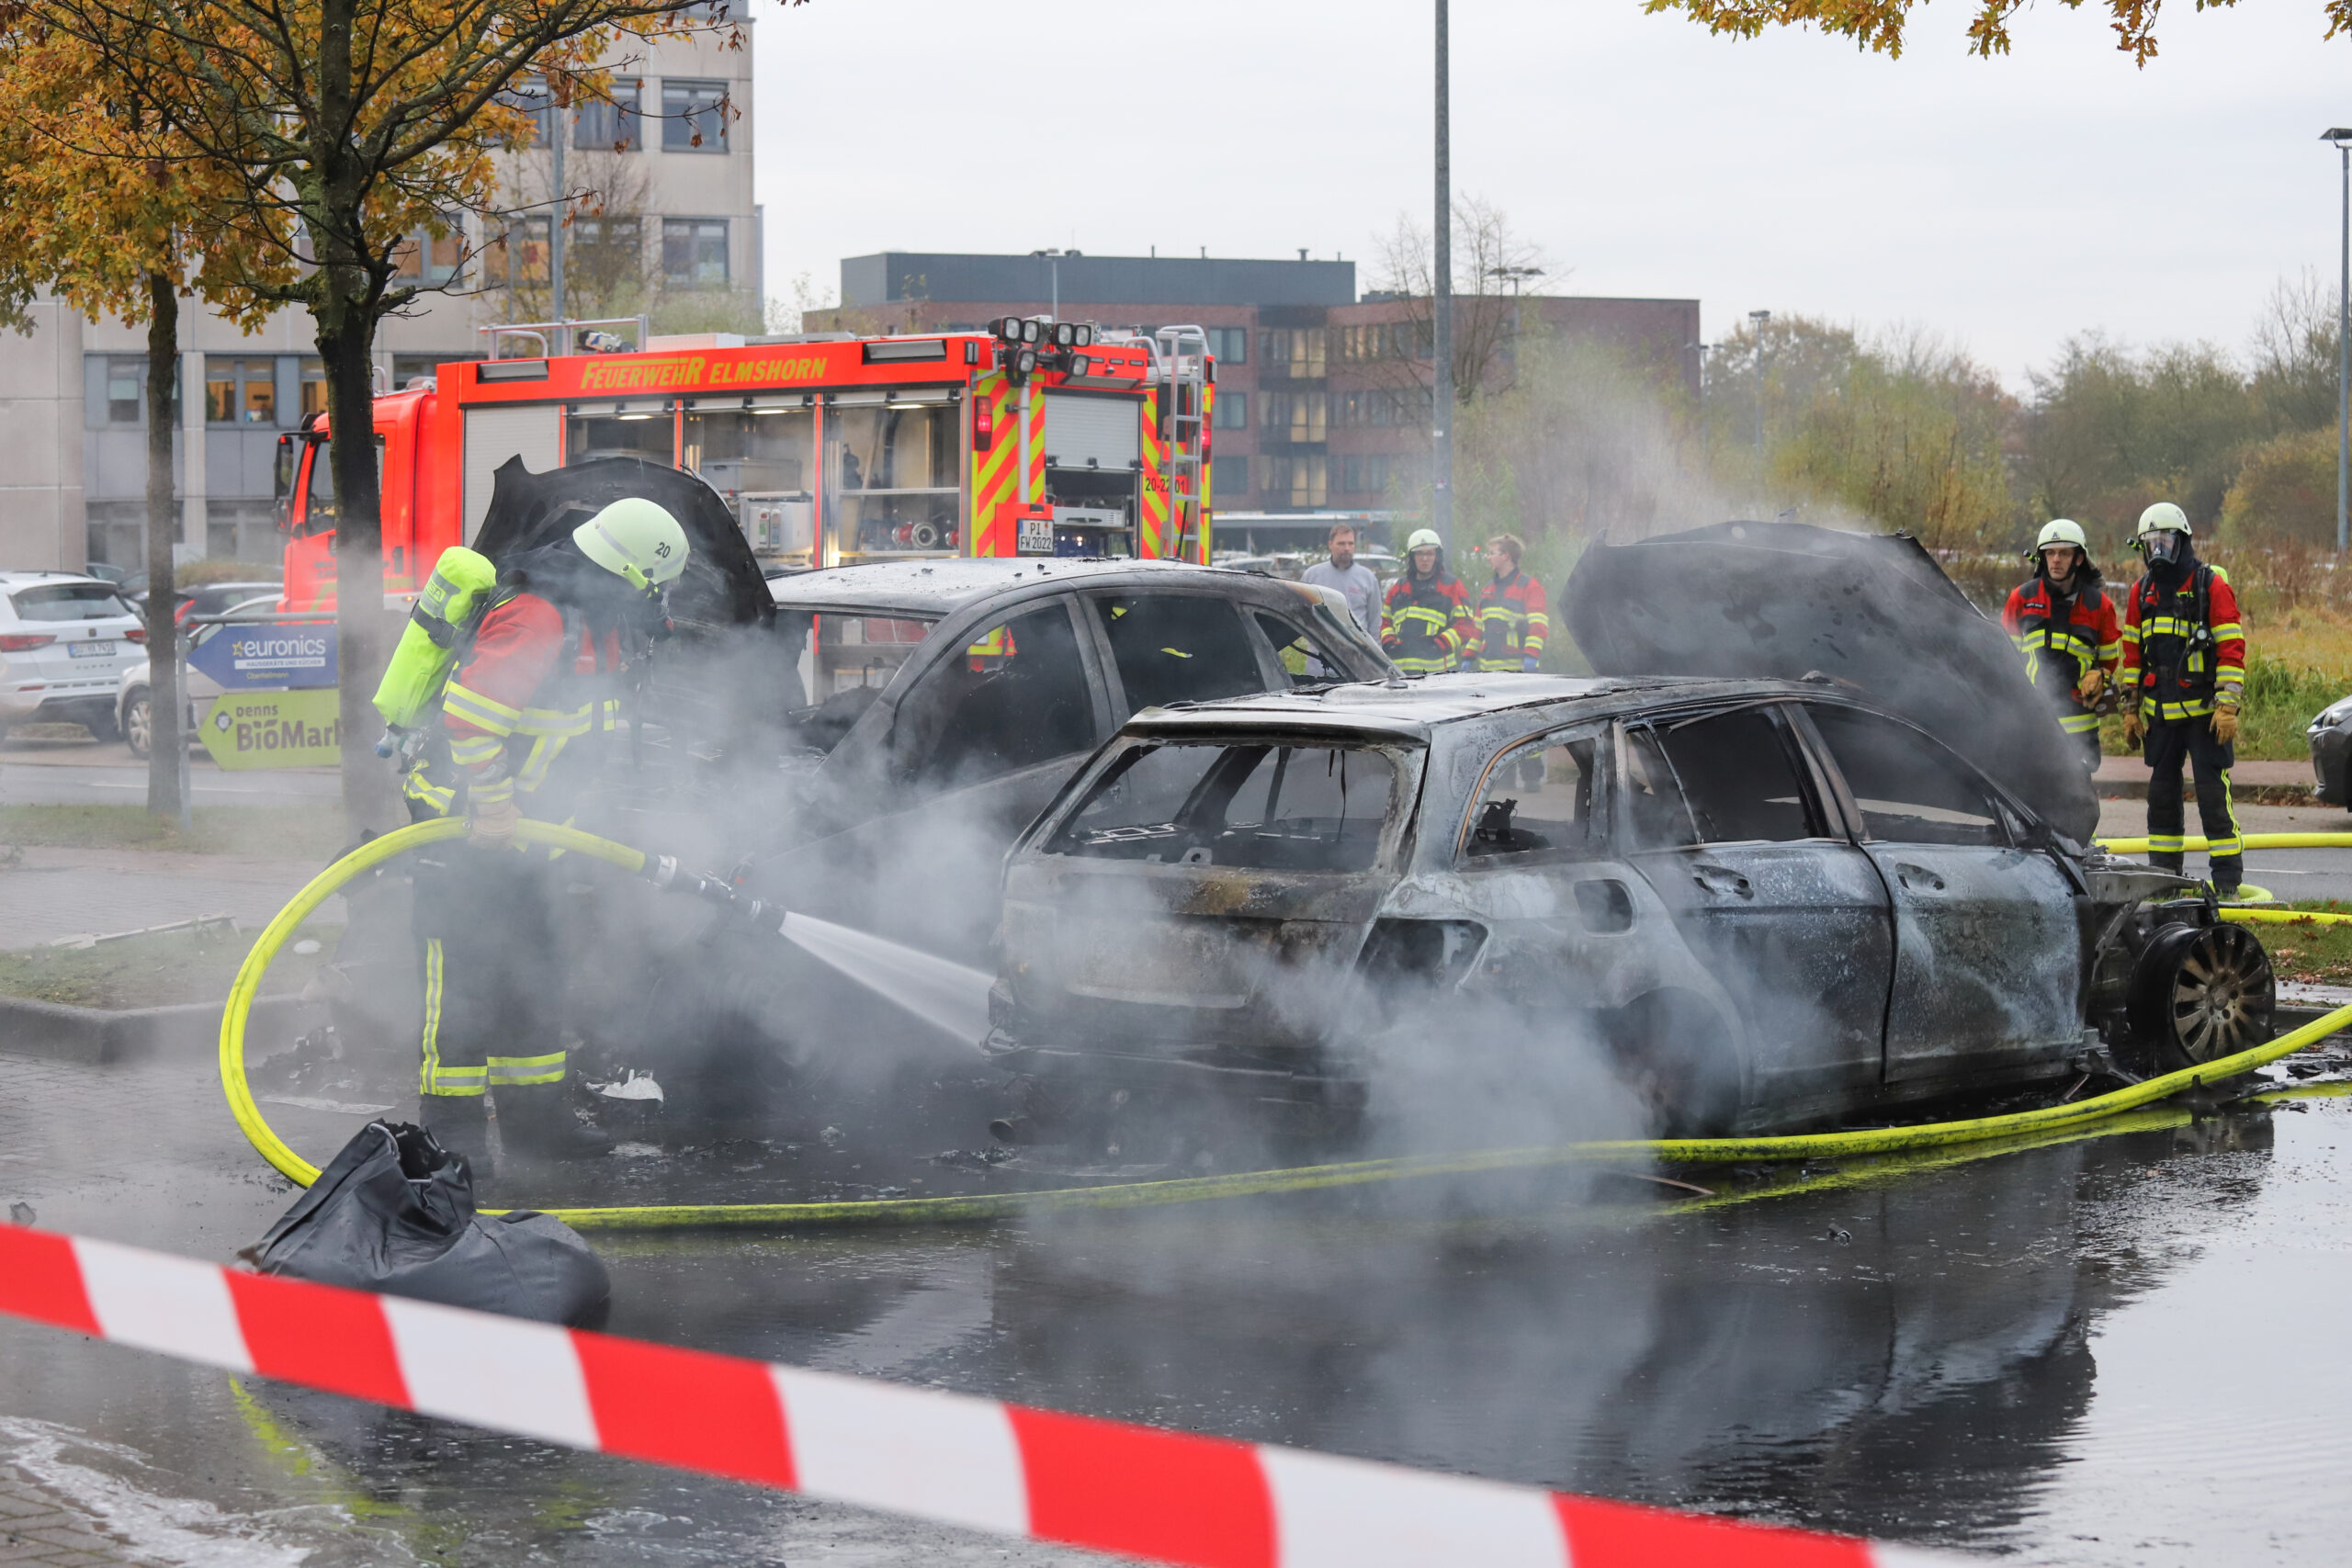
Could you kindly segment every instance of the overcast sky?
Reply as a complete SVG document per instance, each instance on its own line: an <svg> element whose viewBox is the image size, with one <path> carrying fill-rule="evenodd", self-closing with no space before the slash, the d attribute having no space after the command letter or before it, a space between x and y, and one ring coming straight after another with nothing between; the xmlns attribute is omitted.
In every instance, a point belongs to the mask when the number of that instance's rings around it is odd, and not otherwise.
<svg viewBox="0 0 2352 1568"><path fill-rule="evenodd" d="M2319 0L2266 0L2201 16L2181 3L2163 16L2163 55L2143 72L2116 51L2099 15L2045 3L2019 16L2014 54L1986 62L1962 53L1967 6L1948 1L1920 19L1903 59L1890 61L1811 33L1718 39L1678 16L1645 17L1636 0L1453 0L1454 185L1499 205L1554 265L1551 292L1699 298L1711 341L1750 309L1806 312L1865 326L1922 326L1962 344L2015 386L2072 333L2095 327L2133 343L2197 336L2240 347L2277 278L2315 267L2333 288L2338 244L2337 161L2317 133L2352 119L2352 40L2323 45ZM770 295L790 298L797 274L833 287L841 257L890 249L1021 253L1055 244L1102 254L1163 254L1369 258L1402 211L1425 216L1430 201L1431 7L1427 0L1189 0L1183 6L1098 0L820 0L791 9L759 0L756 146Z"/></svg>

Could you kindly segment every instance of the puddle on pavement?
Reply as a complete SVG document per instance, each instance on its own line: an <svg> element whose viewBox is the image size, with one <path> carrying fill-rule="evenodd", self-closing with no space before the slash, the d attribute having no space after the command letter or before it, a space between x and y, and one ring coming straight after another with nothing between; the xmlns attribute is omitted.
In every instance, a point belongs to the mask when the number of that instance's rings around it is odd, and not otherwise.
<svg viewBox="0 0 2352 1568"><path fill-rule="evenodd" d="M615 1332L1125 1418L2044 1562L2338 1562L2352 1507L2332 1456L2352 1396L2352 1364L2307 1348L2352 1296L2352 1254L2324 1238L2352 1235L2352 1100L2312 1098L2297 1109L2246 1112L1905 1172L1816 1170L1811 1190L1684 1209L1613 1190L1591 1204L1553 1182L1057 1216L948 1231L597 1233L616 1281ZM495 1437L8 1325L0 1325L0 1462L28 1482L27 1421L51 1454L149 1502L180 1536L141 1548L153 1562L209 1562L209 1540L320 1563L1083 1562ZM243 1182L243 1151L215 1136L199 1172L184 1146L158 1155L133 1225L94 1221L96 1189L44 1196L41 1220L220 1258L286 1201ZM605 1162L689 1172L703 1201L714 1178L811 1179L797 1156L862 1164L854 1128L835 1146ZM999 1180L998 1172L934 1168L936 1182Z"/></svg>

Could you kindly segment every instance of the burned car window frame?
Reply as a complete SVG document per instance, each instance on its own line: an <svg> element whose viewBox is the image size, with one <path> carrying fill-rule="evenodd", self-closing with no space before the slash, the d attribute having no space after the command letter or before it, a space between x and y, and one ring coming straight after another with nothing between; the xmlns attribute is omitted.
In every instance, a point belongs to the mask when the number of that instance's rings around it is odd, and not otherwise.
<svg viewBox="0 0 2352 1568"><path fill-rule="evenodd" d="M1115 722L1121 723L1151 707L1179 707L1204 702L1263 694L1289 687L1287 676L1277 683L1269 678L1269 662L1245 611L1261 607L1238 597L1177 585L1164 587L1145 583L1088 588L1073 596L1080 608L1078 619L1094 643ZM1238 643L1256 672L1256 690L1219 694L1212 696L1178 698L1167 703L1142 703L1130 691L1126 672L1121 666L1111 629L1115 618L1110 612L1113 601L1148 598L1193 600L1220 609L1227 616Z"/></svg>
<svg viewBox="0 0 2352 1568"><path fill-rule="evenodd" d="M1012 847L1012 854L1028 852L1112 863L1163 865L1171 870L1196 871L1210 867L1303 876L1349 877L1401 871L1409 853L1428 751L1426 742L1403 736L1307 729L1281 732L1185 731L1180 734L1122 731L1093 765L1081 772ZM1192 811L1218 778L1230 770L1229 754L1244 748L1262 752L1274 749L1376 751L1390 768L1390 780L1373 852L1365 865L1349 867L1272 867L1218 861L1193 862L1178 857L1157 863L1089 854L1068 842L1087 807L1151 753L1170 746L1213 750L1219 753L1170 820L1172 825ZM1238 783L1227 798L1241 793Z"/></svg>
<svg viewBox="0 0 2352 1568"><path fill-rule="evenodd" d="M1610 719L1584 719L1525 735L1503 744L1489 758L1472 790L1454 840L1453 861L1463 870L1554 863L1608 855L1613 847L1613 795L1619 742ZM1544 751L1589 738L1593 743L1583 837L1579 843L1480 851L1477 846L1489 786L1497 772L1515 754L1540 744Z"/></svg>
<svg viewBox="0 0 2352 1568"><path fill-rule="evenodd" d="M2051 830L2037 814L1984 773L1922 728L1901 717L1864 705L1810 698L1791 705L1791 723L1802 734L1807 750L1815 755L1816 772L1833 793L1838 807L1847 820L1849 836L1857 843L1935 842L1973 847L2038 850L2050 847ZM1812 719L1815 709L1853 714L1907 732L1969 783L1995 807L1994 818L2000 830L1999 840L1987 843L1947 840L1917 840L1874 836L1834 750Z"/></svg>
<svg viewBox="0 0 2352 1568"><path fill-rule="evenodd" d="M1618 716L1614 724L1612 796L1621 808L1611 823L1618 845L1630 852L1705 848L1711 844L1758 843L1854 842L1858 818L1849 799L1836 792L1816 751L1817 736L1796 726L1788 700L1723 703ZM1809 832L1792 839L1712 839L1701 828L1697 809L1668 750L1661 743L1656 752L1668 770L1678 807L1692 835L1687 841L1657 841L1634 820L1634 801L1631 751L1636 731L1655 734L1748 712L1758 713L1772 725L1798 788Z"/></svg>
<svg viewBox="0 0 2352 1568"><path fill-rule="evenodd" d="M1102 743L1106 733L1105 670L1099 667L1099 649L1091 641L1077 594L1056 591L988 605L978 613L951 616L940 621L890 684L904 681L905 686L888 696L889 728L880 748L892 787L901 795L933 795L974 786L1091 751ZM934 778L925 776L922 767L925 744L935 747L939 738L917 733L929 716L923 709L930 684L995 629L1044 611L1059 611L1070 631L1077 667L1074 673L1084 696L1087 733L1078 745L1014 767L984 773L960 773Z"/></svg>

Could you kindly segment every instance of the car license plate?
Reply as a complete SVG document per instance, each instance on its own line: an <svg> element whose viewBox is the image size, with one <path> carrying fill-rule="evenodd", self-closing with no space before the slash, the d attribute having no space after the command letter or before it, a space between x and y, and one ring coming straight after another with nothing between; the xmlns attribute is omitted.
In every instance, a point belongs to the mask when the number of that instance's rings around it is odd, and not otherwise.
<svg viewBox="0 0 2352 1568"><path fill-rule="evenodd" d="M71 655L75 658L111 657L117 650L117 645L113 640L75 643L68 645Z"/></svg>
<svg viewBox="0 0 2352 1568"><path fill-rule="evenodd" d="M1025 555L1051 555L1055 547L1052 516L1023 516L1019 520L1016 547L1018 553Z"/></svg>

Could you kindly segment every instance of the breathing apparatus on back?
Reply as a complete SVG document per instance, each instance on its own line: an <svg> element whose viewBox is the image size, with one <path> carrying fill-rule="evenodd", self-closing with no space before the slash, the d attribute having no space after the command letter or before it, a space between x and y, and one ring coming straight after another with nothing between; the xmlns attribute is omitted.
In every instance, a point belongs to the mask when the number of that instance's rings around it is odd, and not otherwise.
<svg viewBox="0 0 2352 1568"><path fill-rule="evenodd" d="M419 765L437 720L444 689L492 609L527 591L587 612L594 620L613 624L660 618L666 591L683 571L691 550L684 530L667 510L643 498L627 498L605 506L565 538L514 558L503 568L471 548L458 545L444 550L409 617L372 702L388 725L375 750L406 773Z"/></svg>

